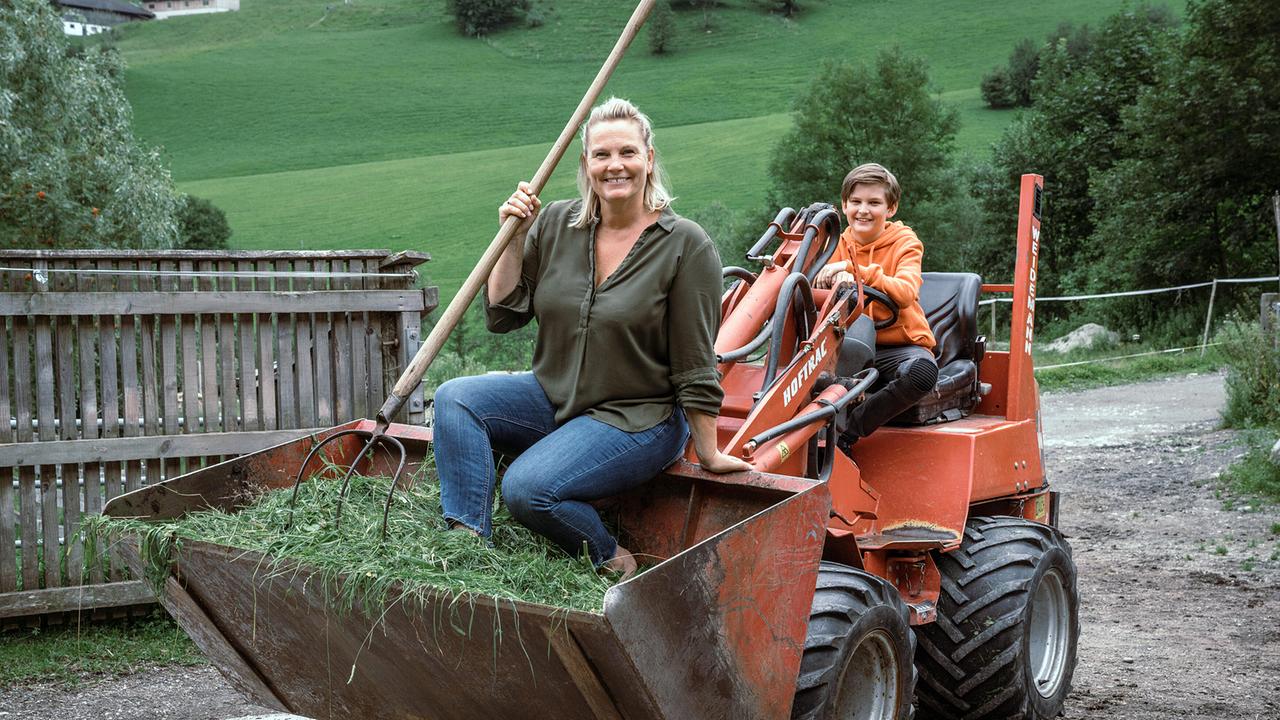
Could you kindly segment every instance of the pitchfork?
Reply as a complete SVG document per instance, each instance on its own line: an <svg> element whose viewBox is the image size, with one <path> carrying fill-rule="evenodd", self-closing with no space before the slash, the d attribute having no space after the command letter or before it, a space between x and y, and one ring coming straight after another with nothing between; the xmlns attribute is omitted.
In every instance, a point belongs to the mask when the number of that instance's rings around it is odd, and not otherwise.
<svg viewBox="0 0 1280 720"><path fill-rule="evenodd" d="M340 488L335 524L340 523L342 502L357 465L379 443L389 445L398 451L400 460L392 479L384 508L382 538L386 537L389 510L397 483L407 461L405 447L394 437L386 435L387 429L438 354L448 336L456 326L512 239L522 219L515 216L509 216L418 351L397 381L392 391L376 415L376 424L373 430L348 429L334 433L315 446L304 461L295 480L286 529L291 526L299 486L309 462L326 445L344 436L353 435L367 438L363 448L347 469ZM553 146L530 182L532 195L540 193L625 52L654 6L656 0L640 0L614 47Z"/></svg>

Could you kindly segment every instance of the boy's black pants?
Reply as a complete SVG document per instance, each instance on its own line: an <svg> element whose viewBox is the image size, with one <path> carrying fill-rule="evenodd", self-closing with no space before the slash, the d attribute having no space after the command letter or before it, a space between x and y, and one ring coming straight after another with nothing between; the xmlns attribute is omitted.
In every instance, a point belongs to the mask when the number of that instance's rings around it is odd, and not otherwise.
<svg viewBox="0 0 1280 720"><path fill-rule="evenodd" d="M869 392L867 399L853 410L846 434L849 440L866 436L912 406L933 389L937 380L938 368L931 350L916 345L898 346L877 345L874 365L879 374L878 380Z"/></svg>

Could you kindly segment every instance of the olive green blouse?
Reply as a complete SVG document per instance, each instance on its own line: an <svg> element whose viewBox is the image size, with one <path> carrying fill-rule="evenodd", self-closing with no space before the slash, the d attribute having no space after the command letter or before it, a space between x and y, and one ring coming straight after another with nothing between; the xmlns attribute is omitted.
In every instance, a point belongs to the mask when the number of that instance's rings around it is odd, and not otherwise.
<svg viewBox="0 0 1280 720"><path fill-rule="evenodd" d="M721 268L717 249L701 227L667 209L644 232L613 273L595 288L595 226L585 230L569 226L582 200L552 202L541 211L526 236L520 282L510 294L496 303L486 301L488 329L501 334L518 328L537 317L538 329L532 371L556 409L558 424L584 414L628 432L645 430L667 419L677 403L685 409L718 415L722 396L713 345L720 318Z"/></svg>

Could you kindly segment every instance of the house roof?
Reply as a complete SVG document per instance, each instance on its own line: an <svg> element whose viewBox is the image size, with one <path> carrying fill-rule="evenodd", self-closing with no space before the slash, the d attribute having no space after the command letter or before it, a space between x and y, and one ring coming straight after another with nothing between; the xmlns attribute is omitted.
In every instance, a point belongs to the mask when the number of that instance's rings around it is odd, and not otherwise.
<svg viewBox="0 0 1280 720"><path fill-rule="evenodd" d="M93 10L110 12L137 17L154 18L155 14L147 9L137 6L123 0L55 0L58 5L85 10Z"/></svg>

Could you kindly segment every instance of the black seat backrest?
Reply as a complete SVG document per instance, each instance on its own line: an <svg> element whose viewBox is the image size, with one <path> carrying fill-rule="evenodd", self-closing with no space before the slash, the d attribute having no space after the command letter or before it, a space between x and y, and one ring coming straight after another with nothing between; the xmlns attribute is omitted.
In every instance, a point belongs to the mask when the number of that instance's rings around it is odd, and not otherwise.
<svg viewBox="0 0 1280 720"><path fill-rule="evenodd" d="M957 359L976 360L976 341L978 336L977 313L982 281L980 275L969 273L924 272L919 301L937 343L934 350L940 368Z"/></svg>

